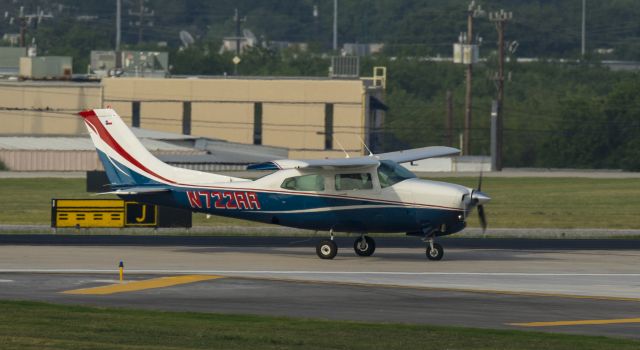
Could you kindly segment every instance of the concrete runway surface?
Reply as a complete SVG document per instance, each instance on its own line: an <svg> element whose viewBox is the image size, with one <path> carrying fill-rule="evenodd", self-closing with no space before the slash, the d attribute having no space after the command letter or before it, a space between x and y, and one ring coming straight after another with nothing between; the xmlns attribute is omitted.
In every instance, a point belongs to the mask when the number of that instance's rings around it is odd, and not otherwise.
<svg viewBox="0 0 640 350"><path fill-rule="evenodd" d="M445 261L435 262L426 260L423 248L379 246L374 256L367 258L356 257L347 241L343 239L337 259L329 261L317 259L313 247L272 246L268 247L216 246L139 246L39 245L0 245L0 299L38 300L65 303L171 310L275 315L314 318L409 323L531 330L640 338L640 250L631 243L628 248L600 243L601 249L564 247L557 249L528 240L514 240L506 247L485 249L474 244L469 247L442 242L445 246ZM121 259L125 265L125 283L118 283L117 265Z"/></svg>

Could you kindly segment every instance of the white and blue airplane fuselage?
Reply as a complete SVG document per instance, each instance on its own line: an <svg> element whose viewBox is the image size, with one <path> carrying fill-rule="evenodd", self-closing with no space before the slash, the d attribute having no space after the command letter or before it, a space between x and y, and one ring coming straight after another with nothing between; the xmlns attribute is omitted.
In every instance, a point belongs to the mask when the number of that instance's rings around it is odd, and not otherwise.
<svg viewBox="0 0 640 350"><path fill-rule="evenodd" d="M144 147L113 109L95 109L80 112L108 176L114 193L125 198L147 203L186 209L196 212L319 231L344 232L361 234L354 244L355 252L362 256L372 255L376 243L366 234L372 232L406 232L411 235L421 236L428 242L427 257L438 261L442 256L442 247L434 241L435 237L460 232L465 226L465 221L471 209L481 205L490 199L480 191L454 184L420 179L398 163L459 153L457 149L446 147L432 147L353 158L310 160L278 160L249 166L249 170L271 170L271 174L252 180L173 167L159 160ZM322 258L333 258L338 250L333 240L323 240L318 244L317 253Z"/></svg>

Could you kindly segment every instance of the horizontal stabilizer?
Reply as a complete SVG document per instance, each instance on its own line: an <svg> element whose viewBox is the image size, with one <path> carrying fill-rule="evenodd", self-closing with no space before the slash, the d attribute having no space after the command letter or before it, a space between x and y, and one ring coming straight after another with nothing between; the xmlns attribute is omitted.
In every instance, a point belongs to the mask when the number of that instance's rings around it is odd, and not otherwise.
<svg viewBox="0 0 640 350"><path fill-rule="evenodd" d="M172 190L167 187L159 187L155 186L151 187L145 187L141 186L139 187L135 187L119 188L113 191L98 193L96 195L112 194L121 195L129 195L146 194L157 193L168 192Z"/></svg>

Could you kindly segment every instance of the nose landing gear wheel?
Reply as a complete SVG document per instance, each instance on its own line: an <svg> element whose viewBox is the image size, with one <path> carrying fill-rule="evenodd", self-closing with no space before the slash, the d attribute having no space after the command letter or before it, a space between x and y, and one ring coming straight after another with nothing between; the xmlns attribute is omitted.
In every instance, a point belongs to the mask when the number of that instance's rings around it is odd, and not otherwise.
<svg viewBox="0 0 640 350"><path fill-rule="evenodd" d="M370 256L374 253L375 249L375 243L374 239L368 236L363 236L354 241L354 249L355 253L359 256L364 256L362 257Z"/></svg>
<svg viewBox="0 0 640 350"><path fill-rule="evenodd" d="M438 261L442 259L444 254L444 252L443 247L439 244L434 242L432 248L431 245L427 245L426 251L426 255L429 260Z"/></svg>
<svg viewBox="0 0 640 350"><path fill-rule="evenodd" d="M322 259L333 259L337 254L338 247L337 246L335 242L331 240L322 240L317 244L316 248L316 252L318 256Z"/></svg>

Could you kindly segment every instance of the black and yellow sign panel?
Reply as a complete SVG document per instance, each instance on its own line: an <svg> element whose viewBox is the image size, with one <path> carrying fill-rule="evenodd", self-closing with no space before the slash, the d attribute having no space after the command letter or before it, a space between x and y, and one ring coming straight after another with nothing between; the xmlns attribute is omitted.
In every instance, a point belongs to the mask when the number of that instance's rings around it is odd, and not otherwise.
<svg viewBox="0 0 640 350"><path fill-rule="evenodd" d="M52 199L52 227L59 228L71 227L72 228L118 228L131 226L144 227L155 227L157 224L158 211L157 206L121 200L122 199Z"/></svg>
<svg viewBox="0 0 640 350"><path fill-rule="evenodd" d="M157 206L153 205L143 204L135 202L125 202L125 209L126 217L125 226L157 226Z"/></svg>

